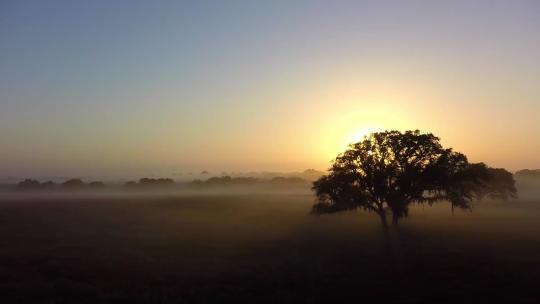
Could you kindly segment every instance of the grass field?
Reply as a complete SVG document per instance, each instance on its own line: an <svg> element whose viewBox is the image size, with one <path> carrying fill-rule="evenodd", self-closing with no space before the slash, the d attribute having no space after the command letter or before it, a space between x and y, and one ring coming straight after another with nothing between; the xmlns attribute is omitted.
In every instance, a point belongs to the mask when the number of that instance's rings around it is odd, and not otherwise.
<svg viewBox="0 0 540 304"><path fill-rule="evenodd" d="M487 303L491 302L538 303L540 293L537 289L540 282L540 202L528 197L512 202L488 202L477 204L473 212L456 211L453 215L448 205L413 209L409 218L402 221L397 231L392 232L391 247L387 243L377 218L362 211L317 217L308 213L315 198L307 194L214 194L210 195L176 195L145 197L77 197L6 198L0 199L0 302L5 303L223 303L248 301L255 303L292 302L297 303L398 301L402 303Z"/></svg>

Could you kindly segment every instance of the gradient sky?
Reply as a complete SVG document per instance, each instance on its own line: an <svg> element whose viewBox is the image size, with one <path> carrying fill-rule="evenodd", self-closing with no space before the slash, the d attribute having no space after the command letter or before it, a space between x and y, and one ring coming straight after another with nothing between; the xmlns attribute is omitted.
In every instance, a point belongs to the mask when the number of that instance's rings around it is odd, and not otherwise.
<svg viewBox="0 0 540 304"><path fill-rule="evenodd" d="M540 167L540 1L192 1L12 1L0 0L0 176L138 176L202 170L219 171L327 169L331 159L351 141L370 131L389 129L430 131L441 137L444 144L464 153L472 160L511 170Z"/></svg>

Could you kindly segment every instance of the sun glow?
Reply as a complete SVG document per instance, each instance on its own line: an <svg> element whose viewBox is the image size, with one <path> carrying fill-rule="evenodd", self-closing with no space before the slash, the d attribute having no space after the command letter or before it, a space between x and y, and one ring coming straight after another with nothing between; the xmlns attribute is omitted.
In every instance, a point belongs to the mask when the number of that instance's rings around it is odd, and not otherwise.
<svg viewBox="0 0 540 304"><path fill-rule="evenodd" d="M347 138L347 140L346 144L348 145L350 144L359 142L372 133L382 131L382 128L374 126L369 126L358 129Z"/></svg>

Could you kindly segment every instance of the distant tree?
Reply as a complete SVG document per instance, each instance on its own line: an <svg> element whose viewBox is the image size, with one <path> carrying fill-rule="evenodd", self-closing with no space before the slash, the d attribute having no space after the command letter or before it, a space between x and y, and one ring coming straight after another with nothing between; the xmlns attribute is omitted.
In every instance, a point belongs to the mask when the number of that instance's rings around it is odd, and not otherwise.
<svg viewBox="0 0 540 304"><path fill-rule="evenodd" d="M199 179L196 179L192 181L191 184L193 186L195 186L199 187L204 185L204 182L203 181Z"/></svg>
<svg viewBox="0 0 540 304"><path fill-rule="evenodd" d="M234 178L230 176L225 175L227 176L213 177L212 177L203 182L205 183L203 184L210 186L220 186L241 185L248 185L255 184L260 182L261 181L256 178L250 177L234 177Z"/></svg>
<svg viewBox="0 0 540 304"><path fill-rule="evenodd" d="M105 188L105 184L103 182L99 181L93 181L88 184L89 187L93 189L100 189Z"/></svg>
<svg viewBox="0 0 540 304"><path fill-rule="evenodd" d="M164 185L172 185L176 182L173 179L169 178L158 178L157 180L157 184Z"/></svg>
<svg viewBox="0 0 540 304"><path fill-rule="evenodd" d="M74 179L70 179L61 184L62 188L69 189L79 189L84 187L85 186L84 182L81 179L75 178Z"/></svg>
<svg viewBox="0 0 540 304"><path fill-rule="evenodd" d="M26 190L35 190L40 189L41 185L39 181L32 179L25 179L17 184L17 189Z"/></svg>
<svg viewBox="0 0 540 304"><path fill-rule="evenodd" d="M311 181L314 181L321 177L323 174L324 176L324 172L318 171L314 169L307 169L301 173L301 178Z"/></svg>
<svg viewBox="0 0 540 304"><path fill-rule="evenodd" d="M306 180L299 177L283 177L279 176L271 179L270 182L274 184L281 184L288 185L297 184L304 185L309 182L306 181Z"/></svg>
<svg viewBox="0 0 540 304"><path fill-rule="evenodd" d="M262 182L258 179L253 177L240 177L232 178L230 176L228 182L234 184L241 185L254 184Z"/></svg>
<svg viewBox="0 0 540 304"><path fill-rule="evenodd" d="M144 186L146 185L150 185L155 183L155 179L149 178L142 178L140 179L139 180L138 185Z"/></svg>
<svg viewBox="0 0 540 304"><path fill-rule="evenodd" d="M430 133L424 135L417 130L404 132L388 131L371 134L362 141L350 145L348 149L334 160L328 174L319 178L313 185L318 201L313 207L313 213L331 213L346 210L361 209L378 214L384 227L387 227L387 213L392 214L392 224L397 224L399 219L408 215L410 205L414 203L430 205L438 201L448 200L453 207L470 208L472 201L480 190L490 184L490 172L484 164L470 164L465 155L441 146L439 138ZM504 193L511 193L512 189L507 187L497 187Z"/></svg>
<svg viewBox="0 0 540 304"><path fill-rule="evenodd" d="M160 178L156 179L152 178L141 178L138 183L138 186L145 187L151 187L160 186L158 187L169 186L174 185L175 181L169 178Z"/></svg>
<svg viewBox="0 0 540 304"><path fill-rule="evenodd" d="M127 188L133 188L137 186L137 183L134 181L129 181L125 183L124 182L124 187Z"/></svg>
<svg viewBox="0 0 540 304"><path fill-rule="evenodd" d="M206 184L211 185L221 185L226 184L232 182L232 178L229 176L224 176L220 177L212 177L205 181Z"/></svg>
<svg viewBox="0 0 540 304"><path fill-rule="evenodd" d="M515 174L516 178L531 179L540 179L540 169L531 170L529 169L525 169L523 170L517 171Z"/></svg>
<svg viewBox="0 0 540 304"><path fill-rule="evenodd" d="M47 181L41 184L41 188L44 190L51 190L55 188L56 186L56 184L52 181Z"/></svg>

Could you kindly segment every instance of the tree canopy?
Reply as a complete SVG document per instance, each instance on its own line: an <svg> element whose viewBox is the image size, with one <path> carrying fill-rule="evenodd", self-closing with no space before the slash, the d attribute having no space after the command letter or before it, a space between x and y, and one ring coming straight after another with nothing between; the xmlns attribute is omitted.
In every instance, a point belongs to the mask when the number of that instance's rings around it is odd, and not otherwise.
<svg viewBox="0 0 540 304"><path fill-rule="evenodd" d="M470 164L466 156L451 149L442 147L439 138L430 133L423 134L416 130L407 132L391 131L373 133L357 143L350 145L348 149L334 160L328 174L315 181L313 187L318 201L313 207L313 213L330 213L347 210L361 209L376 213L380 216L382 223L386 225L386 216L389 211L392 215L392 222L396 224L399 219L408 215L410 205L414 203L430 205L438 201L449 201L453 207L470 208L472 201L482 194L506 198L516 195L513 177L502 173L501 169L492 170L482 163ZM492 171L505 178L490 178ZM493 181L500 181L499 186Z"/></svg>

